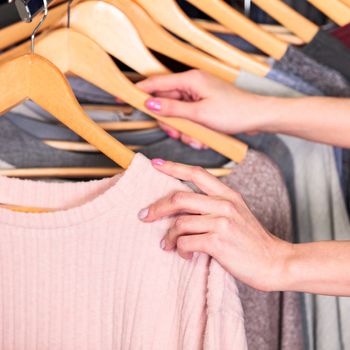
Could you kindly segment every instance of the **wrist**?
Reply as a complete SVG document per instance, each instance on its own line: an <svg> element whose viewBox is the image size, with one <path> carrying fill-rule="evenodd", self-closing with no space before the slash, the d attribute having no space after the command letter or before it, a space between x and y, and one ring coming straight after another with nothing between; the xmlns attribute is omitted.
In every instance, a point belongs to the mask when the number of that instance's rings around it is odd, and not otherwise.
<svg viewBox="0 0 350 350"><path fill-rule="evenodd" d="M251 104L257 108L255 112L256 114L254 129L260 132L275 133L280 132L283 128L283 122L287 119L285 118L286 114L284 112L286 101L285 99L276 97L268 96L257 96L257 104Z"/></svg>

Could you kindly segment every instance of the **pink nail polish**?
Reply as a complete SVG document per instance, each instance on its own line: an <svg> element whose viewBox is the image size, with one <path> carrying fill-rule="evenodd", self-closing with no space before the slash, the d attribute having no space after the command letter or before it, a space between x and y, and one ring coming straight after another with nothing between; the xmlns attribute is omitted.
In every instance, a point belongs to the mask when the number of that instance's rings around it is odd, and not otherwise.
<svg viewBox="0 0 350 350"><path fill-rule="evenodd" d="M146 102L146 107L150 110L157 112L159 112L161 109L161 104L159 100L155 99L148 99Z"/></svg>
<svg viewBox="0 0 350 350"><path fill-rule="evenodd" d="M163 239L160 243L160 245L161 249L165 250L166 244L165 245L165 240Z"/></svg>
<svg viewBox="0 0 350 350"><path fill-rule="evenodd" d="M162 159L156 158L158 159L153 159L152 162L153 165L158 166L163 166L165 163L166 162Z"/></svg>
<svg viewBox="0 0 350 350"><path fill-rule="evenodd" d="M188 145L191 145L189 146L196 150L201 150L202 148L203 147L199 144L195 142L192 142Z"/></svg>
<svg viewBox="0 0 350 350"><path fill-rule="evenodd" d="M147 218L149 211L149 209L147 208L143 209L138 213L138 218L141 220L143 220Z"/></svg>
<svg viewBox="0 0 350 350"><path fill-rule="evenodd" d="M177 137L177 133L174 131L171 131L167 132L168 136L173 139L176 139Z"/></svg>

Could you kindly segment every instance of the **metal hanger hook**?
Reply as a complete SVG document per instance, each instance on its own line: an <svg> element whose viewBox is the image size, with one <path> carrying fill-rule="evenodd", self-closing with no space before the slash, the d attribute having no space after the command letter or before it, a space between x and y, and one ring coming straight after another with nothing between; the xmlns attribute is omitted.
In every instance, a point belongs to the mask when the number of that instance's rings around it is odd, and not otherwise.
<svg viewBox="0 0 350 350"><path fill-rule="evenodd" d="M67 28L70 28L71 12L71 6L72 0L68 0L67 11Z"/></svg>
<svg viewBox="0 0 350 350"><path fill-rule="evenodd" d="M36 27L33 31L31 37L31 50L32 54L34 54L35 44L35 36L37 32L45 20L48 14L48 5L47 0L43 0L44 10L44 14L42 18Z"/></svg>

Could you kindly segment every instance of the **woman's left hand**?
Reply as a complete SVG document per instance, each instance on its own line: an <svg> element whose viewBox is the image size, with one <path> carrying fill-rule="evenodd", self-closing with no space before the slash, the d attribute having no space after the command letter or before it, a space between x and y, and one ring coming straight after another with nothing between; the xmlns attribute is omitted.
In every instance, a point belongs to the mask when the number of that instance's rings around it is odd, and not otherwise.
<svg viewBox="0 0 350 350"><path fill-rule="evenodd" d="M287 262L293 248L292 244L281 240L269 233L259 222L252 213L244 201L241 195L225 185L220 181L200 167L194 167L156 159L151 162L157 170L181 180L188 181L196 185L204 194L200 194L189 192L177 192L161 199L139 213L139 218L145 222L153 222L165 217L176 216L175 220L161 243L161 247L166 251L170 251L176 248L182 258L191 259L194 252L206 253L214 258L231 274L243 282L257 289L267 291L282 290Z"/></svg>

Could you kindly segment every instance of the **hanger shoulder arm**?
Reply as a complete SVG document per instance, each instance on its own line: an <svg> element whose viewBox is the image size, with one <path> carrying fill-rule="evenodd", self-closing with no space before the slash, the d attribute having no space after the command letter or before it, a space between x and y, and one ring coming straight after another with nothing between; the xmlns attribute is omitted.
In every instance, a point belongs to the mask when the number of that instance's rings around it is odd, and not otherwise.
<svg viewBox="0 0 350 350"><path fill-rule="evenodd" d="M269 67L263 63L256 60L248 54L232 46L210 33L203 30L187 17L174 0L154 0L151 2L147 0L136 0L155 20L170 31L186 40L197 47L226 63L236 68L243 68L253 73L263 76L267 74Z"/></svg>

